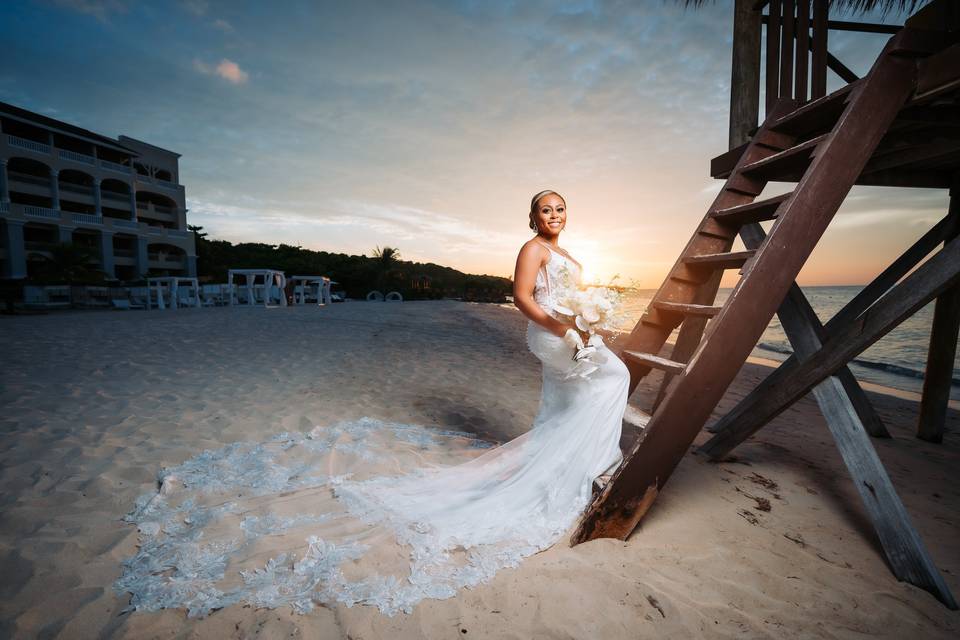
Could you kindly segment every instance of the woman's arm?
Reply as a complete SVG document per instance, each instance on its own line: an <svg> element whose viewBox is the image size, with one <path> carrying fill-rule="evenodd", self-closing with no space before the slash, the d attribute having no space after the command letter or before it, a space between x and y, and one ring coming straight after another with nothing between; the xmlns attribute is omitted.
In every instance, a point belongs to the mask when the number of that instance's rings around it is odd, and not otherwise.
<svg viewBox="0 0 960 640"><path fill-rule="evenodd" d="M535 286L537 273L544 261L546 249L533 242L528 242L521 249L517 259L514 277L513 293L514 303L521 312L532 321L542 326L555 335L562 337L566 334L567 329L574 326L558 320L545 312L534 299L533 294Z"/></svg>

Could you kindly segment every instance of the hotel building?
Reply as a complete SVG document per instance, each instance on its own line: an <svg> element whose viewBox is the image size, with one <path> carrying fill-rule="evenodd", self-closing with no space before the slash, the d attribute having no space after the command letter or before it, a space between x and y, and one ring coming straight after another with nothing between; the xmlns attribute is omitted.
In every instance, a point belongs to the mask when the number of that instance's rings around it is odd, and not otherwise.
<svg viewBox="0 0 960 640"><path fill-rule="evenodd" d="M71 243L87 248L96 258L100 269L118 280L133 280L150 275L196 276L196 251L193 233L187 230L184 187L179 183L178 154L126 136L113 139L0 101L0 278L23 278L33 274L57 243Z"/></svg>

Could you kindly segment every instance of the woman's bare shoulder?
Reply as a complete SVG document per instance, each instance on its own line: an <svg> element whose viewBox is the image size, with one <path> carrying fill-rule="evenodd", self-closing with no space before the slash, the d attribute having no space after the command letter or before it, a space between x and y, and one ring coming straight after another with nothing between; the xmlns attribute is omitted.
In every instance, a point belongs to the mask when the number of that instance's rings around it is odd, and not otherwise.
<svg viewBox="0 0 960 640"><path fill-rule="evenodd" d="M536 255L545 258L549 256L548 250L544 247L543 243L535 237L530 239L521 246L519 255Z"/></svg>

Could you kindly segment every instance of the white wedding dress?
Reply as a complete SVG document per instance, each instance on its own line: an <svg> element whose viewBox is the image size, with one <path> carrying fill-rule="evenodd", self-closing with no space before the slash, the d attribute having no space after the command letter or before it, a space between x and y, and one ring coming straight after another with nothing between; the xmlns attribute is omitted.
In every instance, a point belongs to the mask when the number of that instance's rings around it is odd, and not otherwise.
<svg viewBox="0 0 960 640"><path fill-rule="evenodd" d="M517 566L521 559L553 545L570 531L590 499L593 479L621 462L619 441L630 376L621 360L602 345L595 359L600 368L586 376L574 375L573 349L563 340L530 321L527 331L527 346L542 362L542 395L532 430L496 448L465 433L415 425L383 422L369 418L314 428L310 433L281 433L264 442L241 442L203 453L159 474L160 490L141 497L126 519L138 526L141 541L136 555L126 560L115 590L131 594L130 609L186 608L190 616L201 616L234 603L268 607L289 606L304 613L317 604L375 605L386 615L409 611L424 598L450 598L460 589L488 581L500 568ZM551 258L536 277L535 300L550 314L559 289L579 283L580 265L551 248Z"/></svg>

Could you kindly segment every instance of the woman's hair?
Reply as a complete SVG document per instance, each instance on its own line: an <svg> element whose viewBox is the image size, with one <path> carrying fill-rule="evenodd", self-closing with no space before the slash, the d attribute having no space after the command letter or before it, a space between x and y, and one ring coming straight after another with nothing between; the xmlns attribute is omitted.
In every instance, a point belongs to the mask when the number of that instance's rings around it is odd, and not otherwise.
<svg viewBox="0 0 960 640"><path fill-rule="evenodd" d="M531 201L529 216L529 226L531 230L538 231L538 228L536 223L537 207L538 201L543 197L549 194L554 194L561 198L565 204L565 199L558 193L552 190L545 190L534 195Z"/></svg>

